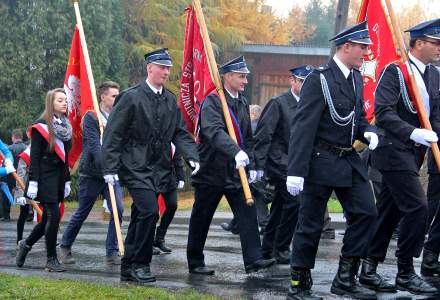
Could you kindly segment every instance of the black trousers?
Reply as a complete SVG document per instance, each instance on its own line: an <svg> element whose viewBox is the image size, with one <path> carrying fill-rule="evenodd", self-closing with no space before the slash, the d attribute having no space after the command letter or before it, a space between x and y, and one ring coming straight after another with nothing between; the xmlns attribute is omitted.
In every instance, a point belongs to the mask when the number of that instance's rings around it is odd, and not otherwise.
<svg viewBox="0 0 440 300"><path fill-rule="evenodd" d="M175 213L177 209L177 191L175 190L170 192L164 193L162 193L163 198L164 198L166 209L163 215L161 216L159 225L156 230L156 234L155 239L158 240L164 240L168 228L174 217Z"/></svg>
<svg viewBox="0 0 440 300"><path fill-rule="evenodd" d="M31 205L29 204L27 204L23 206L20 206L20 213L17 222L17 244L21 239L22 241L23 236L24 226L27 219L31 210Z"/></svg>
<svg viewBox="0 0 440 300"><path fill-rule="evenodd" d="M195 187L195 202L193 206L189 226L189 231L187 247L187 257L189 268L193 268L205 265L203 252L209 229L215 211L223 195L225 196L231 208L238 226L243 256L244 266L248 265L262 258L260 241L255 207L246 205L242 190L227 190L218 187L205 185L199 185Z"/></svg>
<svg viewBox="0 0 440 300"><path fill-rule="evenodd" d="M153 190L134 188L129 188L129 192L133 200L133 203L131 207L131 217L125 241L125 254L122 260L122 264L121 268L138 267L149 265L151 261L155 226L158 219L158 212L157 195Z"/></svg>
<svg viewBox="0 0 440 300"><path fill-rule="evenodd" d="M286 251L290 250L290 246L297 222L298 218L298 212L300 203L299 196L294 197L288 193L285 181L277 181L275 184L275 192L270 211L270 217L264 235L262 243L263 257L272 257L272 253Z"/></svg>
<svg viewBox="0 0 440 300"><path fill-rule="evenodd" d="M438 205L440 200L440 174L430 174L429 176L427 197L428 199L428 205L429 215L428 219L429 233L427 241L425 243L424 248L432 251L438 253L440 252L440 206Z"/></svg>
<svg viewBox="0 0 440 300"><path fill-rule="evenodd" d="M59 203L43 203L43 212L41 221L34 227L30 235L26 240L26 244L32 247L40 238L44 236L46 244L47 256L49 258L53 257L57 257L56 248L57 235L60 221L60 216Z"/></svg>
<svg viewBox="0 0 440 300"><path fill-rule="evenodd" d="M394 230L400 221L396 257L407 259L420 256L423 245L427 219L427 200L417 173L409 171L383 171L383 188L380 194L377 206L379 214L372 239L368 251L368 256L373 257L382 262L385 259L388 246Z"/></svg>
<svg viewBox="0 0 440 300"><path fill-rule="evenodd" d="M373 193L369 182L364 180L356 171L353 171L352 187L337 187L325 186L305 181L304 189L301 195L298 222L292 244L292 248L291 267L299 269L310 269L314 268L315 260L324 221L324 215L328 200L334 190L343 208L347 221L347 228L345 233L341 252L342 256L349 258L361 258L366 256L368 243L371 235L371 227L374 223L377 216L377 212L374 201Z"/></svg>

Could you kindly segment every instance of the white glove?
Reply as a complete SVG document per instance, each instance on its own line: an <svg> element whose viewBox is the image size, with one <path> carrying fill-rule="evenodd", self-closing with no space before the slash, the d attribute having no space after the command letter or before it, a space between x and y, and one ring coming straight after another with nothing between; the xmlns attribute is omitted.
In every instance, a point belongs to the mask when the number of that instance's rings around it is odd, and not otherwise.
<svg viewBox="0 0 440 300"><path fill-rule="evenodd" d="M64 191L64 198L66 198L70 195L71 191L71 181L67 181L65 184Z"/></svg>
<svg viewBox="0 0 440 300"><path fill-rule="evenodd" d="M8 167L13 168L13 162L9 159L5 159L4 164L5 167Z"/></svg>
<svg viewBox="0 0 440 300"><path fill-rule="evenodd" d="M38 189L38 182L34 181L30 181L29 184L27 192L27 196L31 199L35 199L37 197Z"/></svg>
<svg viewBox="0 0 440 300"><path fill-rule="evenodd" d="M198 172L200 168L200 164L198 162L190 161L189 162L189 163L191 167L192 169L193 167L193 170L191 174L192 175L196 175Z"/></svg>
<svg viewBox="0 0 440 300"><path fill-rule="evenodd" d="M249 173L249 178L248 180L249 184L254 183L256 181L257 177L257 171L253 170L250 170Z"/></svg>
<svg viewBox="0 0 440 300"><path fill-rule="evenodd" d="M302 177L291 176L287 176L286 184L288 192L293 196L299 195L298 194L302 191L303 191L304 178Z"/></svg>
<svg viewBox="0 0 440 300"><path fill-rule="evenodd" d="M426 146L431 147L431 143L436 143L438 140L437 134L433 131L425 129L421 129L417 128L415 129L414 129L410 136L410 139L419 144L422 144Z"/></svg>
<svg viewBox="0 0 440 300"><path fill-rule="evenodd" d="M262 179L264 176L264 170L257 170L256 181L258 181L262 180Z"/></svg>
<svg viewBox="0 0 440 300"><path fill-rule="evenodd" d="M106 183L113 185L114 185L116 181L119 181L118 175L116 174L108 174L103 176Z"/></svg>
<svg viewBox="0 0 440 300"><path fill-rule="evenodd" d="M184 188L185 182L183 180L179 180L178 185L178 189L183 189Z"/></svg>
<svg viewBox="0 0 440 300"><path fill-rule="evenodd" d="M236 165L236 169L239 169L240 167L244 167L249 164L249 158L247 154L244 151L240 150L235 156Z"/></svg>
<svg viewBox="0 0 440 300"><path fill-rule="evenodd" d="M16 170L13 165L6 165L5 163L5 169L7 174L9 174L15 172L16 172Z"/></svg>
<svg viewBox="0 0 440 300"><path fill-rule="evenodd" d="M375 150L378 145L379 142L377 134L373 132L366 132L365 131L364 136L369 142L369 149L373 151L374 150Z"/></svg>
<svg viewBox="0 0 440 300"><path fill-rule="evenodd" d="M25 197L19 197L17 198L16 199L16 204L20 205L21 206L25 206L27 204L26 199Z"/></svg>

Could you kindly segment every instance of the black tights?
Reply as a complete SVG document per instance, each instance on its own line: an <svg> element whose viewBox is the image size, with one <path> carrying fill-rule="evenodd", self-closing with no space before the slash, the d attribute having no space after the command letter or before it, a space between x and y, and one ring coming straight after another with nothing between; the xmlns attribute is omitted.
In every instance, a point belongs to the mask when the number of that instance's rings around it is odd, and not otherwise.
<svg viewBox="0 0 440 300"><path fill-rule="evenodd" d="M17 244L21 239L22 241L23 236L24 226L26 221L29 214L30 206L31 205L27 204L23 206L20 206L20 214L17 221Z"/></svg>
<svg viewBox="0 0 440 300"><path fill-rule="evenodd" d="M45 236L47 255L48 258L55 257L57 256L56 251L56 245L58 229L59 228L60 216L59 203L43 203L43 211L42 220L34 228L29 236L26 240L26 244L31 247L43 236Z"/></svg>

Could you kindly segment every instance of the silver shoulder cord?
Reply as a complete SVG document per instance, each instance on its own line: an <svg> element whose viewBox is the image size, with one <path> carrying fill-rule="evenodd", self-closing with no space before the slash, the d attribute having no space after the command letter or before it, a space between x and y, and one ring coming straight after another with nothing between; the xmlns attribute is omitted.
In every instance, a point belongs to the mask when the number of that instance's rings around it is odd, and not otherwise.
<svg viewBox="0 0 440 300"><path fill-rule="evenodd" d="M326 104L328 104L330 115L334 123L340 126L346 126L352 122L354 123L355 109L346 116L345 117L341 117L337 112L334 106L333 100L329 90L328 84L326 79L324 75L321 72L320 76L320 79L323 93Z"/></svg>
<svg viewBox="0 0 440 300"><path fill-rule="evenodd" d="M398 66L397 68L398 73L400 88L400 93L402 96L403 102L406 109L413 114L417 114L417 112L412 103L409 97L406 87L403 74L400 68Z"/></svg>

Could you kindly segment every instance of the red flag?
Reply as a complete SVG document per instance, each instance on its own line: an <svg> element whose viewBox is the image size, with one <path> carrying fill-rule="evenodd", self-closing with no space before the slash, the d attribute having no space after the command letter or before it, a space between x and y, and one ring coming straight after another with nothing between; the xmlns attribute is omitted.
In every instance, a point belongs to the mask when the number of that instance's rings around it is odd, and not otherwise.
<svg viewBox="0 0 440 300"><path fill-rule="evenodd" d="M211 77L198 21L192 6L187 9L187 16L184 47L184 55L182 67L182 73L180 85L180 90L179 103L187 128L190 133L195 134L196 125L201 105L203 101L211 92L215 90L215 85Z"/></svg>
<svg viewBox="0 0 440 300"><path fill-rule="evenodd" d="M89 111L94 111L91 91L86 69L86 66L79 33L77 26L75 26L68 63L67 66L64 84L64 89L66 93L68 101L68 116L71 123L73 132L72 139L72 147L69 153L69 167L74 168L79 160L82 152L82 130L81 125L84 115Z"/></svg>
<svg viewBox="0 0 440 300"><path fill-rule="evenodd" d="M373 44L369 46L369 53L364 59L364 63L361 69L364 82L364 106L369 122L374 118L374 94L381 72L388 64L400 61L400 57L397 52L391 27L387 19L386 8L381 0L363 0L358 19L358 23L367 20L370 37L373 43Z"/></svg>

